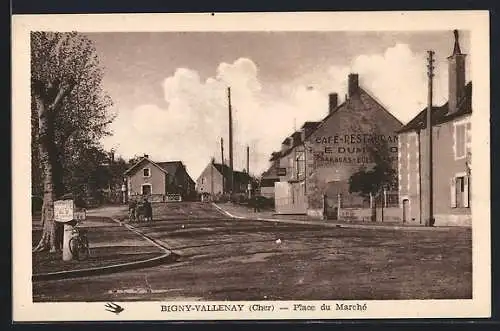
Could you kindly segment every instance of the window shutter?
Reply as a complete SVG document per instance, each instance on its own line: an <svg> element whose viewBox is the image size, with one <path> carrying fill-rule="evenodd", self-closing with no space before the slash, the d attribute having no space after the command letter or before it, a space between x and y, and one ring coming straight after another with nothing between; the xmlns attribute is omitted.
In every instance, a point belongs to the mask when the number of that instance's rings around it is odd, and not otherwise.
<svg viewBox="0 0 500 331"><path fill-rule="evenodd" d="M456 194L456 179L454 176L452 179L451 177L450 188L451 208L455 208L457 207Z"/></svg>
<svg viewBox="0 0 500 331"><path fill-rule="evenodd" d="M463 195L463 206L465 207L469 207L469 176L464 176L464 191L462 197Z"/></svg>

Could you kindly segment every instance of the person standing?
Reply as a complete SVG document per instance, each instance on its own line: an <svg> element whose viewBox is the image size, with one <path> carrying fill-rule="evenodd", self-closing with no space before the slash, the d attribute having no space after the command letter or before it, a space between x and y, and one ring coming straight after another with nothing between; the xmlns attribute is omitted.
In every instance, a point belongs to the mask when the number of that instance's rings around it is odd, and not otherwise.
<svg viewBox="0 0 500 331"><path fill-rule="evenodd" d="M148 201L147 197L145 197L143 203L144 216L146 221L151 221L153 220L152 213L152 207L150 202Z"/></svg>
<svg viewBox="0 0 500 331"><path fill-rule="evenodd" d="M129 202L129 220L130 222L134 222L136 218L136 213L137 203L134 199L130 199Z"/></svg>

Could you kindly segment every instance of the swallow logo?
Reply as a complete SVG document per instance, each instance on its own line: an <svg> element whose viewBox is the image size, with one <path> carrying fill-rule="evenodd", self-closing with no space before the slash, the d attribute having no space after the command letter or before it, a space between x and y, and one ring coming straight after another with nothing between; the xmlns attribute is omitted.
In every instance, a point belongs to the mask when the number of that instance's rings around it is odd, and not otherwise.
<svg viewBox="0 0 500 331"><path fill-rule="evenodd" d="M125 309L120 306L114 303L107 303L105 306L107 311L117 314L117 315L123 311Z"/></svg>

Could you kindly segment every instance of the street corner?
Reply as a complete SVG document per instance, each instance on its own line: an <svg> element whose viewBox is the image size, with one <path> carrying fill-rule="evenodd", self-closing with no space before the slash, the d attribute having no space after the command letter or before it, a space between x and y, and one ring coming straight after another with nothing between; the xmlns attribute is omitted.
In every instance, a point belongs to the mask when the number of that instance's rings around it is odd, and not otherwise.
<svg viewBox="0 0 500 331"><path fill-rule="evenodd" d="M64 252L60 250L53 252L47 250L32 253L32 272L34 280L57 279L94 275L129 270L135 268L145 267L177 261L179 256L139 233L121 225L121 222L105 216L90 216L84 221L85 237L88 242L85 253L70 251L71 255L70 259L64 257ZM36 243L42 235L41 229L33 230L33 242Z"/></svg>

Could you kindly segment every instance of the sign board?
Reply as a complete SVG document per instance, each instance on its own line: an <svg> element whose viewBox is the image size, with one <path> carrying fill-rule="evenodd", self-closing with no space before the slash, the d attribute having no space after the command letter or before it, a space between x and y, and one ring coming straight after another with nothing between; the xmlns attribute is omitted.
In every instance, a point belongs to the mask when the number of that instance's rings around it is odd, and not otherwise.
<svg viewBox="0 0 500 331"><path fill-rule="evenodd" d="M73 200L56 200L58 201L54 201L54 220L58 222L68 222L74 219L74 212L75 208Z"/></svg>
<svg viewBox="0 0 500 331"><path fill-rule="evenodd" d="M123 192L126 192L127 188L125 184L123 184L121 188L122 193Z"/></svg>
<svg viewBox="0 0 500 331"><path fill-rule="evenodd" d="M278 176L286 176L286 170L288 169L284 168L278 168L277 173Z"/></svg>

